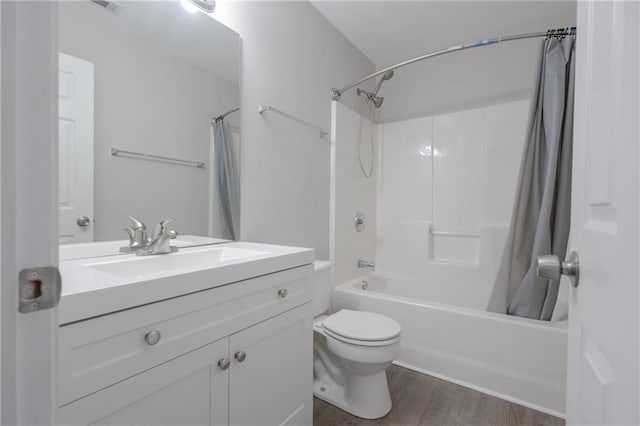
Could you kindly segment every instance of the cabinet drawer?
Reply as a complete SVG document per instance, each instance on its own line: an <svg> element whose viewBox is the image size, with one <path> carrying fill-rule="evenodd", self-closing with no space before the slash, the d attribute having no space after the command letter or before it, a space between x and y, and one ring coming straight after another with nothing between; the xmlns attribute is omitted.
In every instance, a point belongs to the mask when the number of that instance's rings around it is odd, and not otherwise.
<svg viewBox="0 0 640 426"><path fill-rule="evenodd" d="M59 405L61 406L200 347L310 301L312 297L312 266L308 265L167 300L59 327ZM145 335L156 330L161 337L156 344L149 344L145 339Z"/></svg>

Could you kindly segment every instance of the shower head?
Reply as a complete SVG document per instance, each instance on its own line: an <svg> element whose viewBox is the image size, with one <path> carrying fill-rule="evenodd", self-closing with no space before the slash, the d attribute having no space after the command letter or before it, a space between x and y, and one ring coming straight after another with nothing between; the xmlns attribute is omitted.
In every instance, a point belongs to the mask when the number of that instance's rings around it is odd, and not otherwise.
<svg viewBox="0 0 640 426"><path fill-rule="evenodd" d="M380 108L385 98L377 95L384 81L391 79L394 75L394 71L390 70L384 74L376 86L373 92L369 92L359 88L357 88L357 93L359 97L362 94L366 95L367 99L366 98L365 103L370 101L374 104L376 108Z"/></svg>
<svg viewBox="0 0 640 426"><path fill-rule="evenodd" d="M391 70L384 74L376 86L373 92L373 95L376 96L382 85L384 81L389 80L393 77L395 71Z"/></svg>
<svg viewBox="0 0 640 426"><path fill-rule="evenodd" d="M367 96L366 97L364 103L371 102L375 105L376 108L380 108L384 100L384 97L377 96L373 93L364 90L359 88L357 88L357 92L358 96L363 95Z"/></svg>

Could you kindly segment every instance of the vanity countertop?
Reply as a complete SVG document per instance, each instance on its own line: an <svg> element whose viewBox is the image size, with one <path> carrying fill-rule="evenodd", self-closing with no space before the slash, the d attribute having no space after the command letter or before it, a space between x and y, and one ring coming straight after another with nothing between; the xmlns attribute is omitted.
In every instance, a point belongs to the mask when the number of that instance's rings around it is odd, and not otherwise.
<svg viewBox="0 0 640 426"><path fill-rule="evenodd" d="M93 258L107 256L122 255L128 253L121 253L119 248L129 246L129 240L115 240L81 243L67 243L59 245L59 261L65 261L79 259ZM192 235L179 235L171 241L171 245L182 248L233 242L233 241L215 238Z"/></svg>
<svg viewBox="0 0 640 426"><path fill-rule="evenodd" d="M62 278L62 292L59 308L59 324L63 325L102 315L227 284L312 263L316 257L314 249L243 242L230 242L221 244L180 249L177 253L141 257L134 254L61 261L59 267Z"/></svg>

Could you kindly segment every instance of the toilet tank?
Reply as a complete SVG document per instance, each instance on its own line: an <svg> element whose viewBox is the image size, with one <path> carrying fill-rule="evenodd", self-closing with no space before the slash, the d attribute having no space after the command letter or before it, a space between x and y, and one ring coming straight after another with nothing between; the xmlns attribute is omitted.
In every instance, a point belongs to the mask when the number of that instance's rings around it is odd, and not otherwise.
<svg viewBox="0 0 640 426"><path fill-rule="evenodd" d="M330 308L331 290L332 289L331 282L331 273L332 261L315 260L314 265L313 302L312 300L313 316L315 317L324 313Z"/></svg>

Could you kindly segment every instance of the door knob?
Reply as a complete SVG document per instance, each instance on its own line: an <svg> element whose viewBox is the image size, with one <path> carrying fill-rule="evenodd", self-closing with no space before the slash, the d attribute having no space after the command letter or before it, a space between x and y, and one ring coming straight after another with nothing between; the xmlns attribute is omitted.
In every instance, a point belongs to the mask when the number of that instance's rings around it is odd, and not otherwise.
<svg viewBox="0 0 640 426"><path fill-rule="evenodd" d="M239 362L243 362L246 358L246 353L243 351L239 351L234 354L235 359Z"/></svg>
<svg viewBox="0 0 640 426"><path fill-rule="evenodd" d="M561 275L569 276L572 287L577 287L579 282L579 258L577 252L571 252L567 260L561 263L557 256L551 255L546 255L538 256L536 262L536 272L539 277L552 280L559 280Z"/></svg>
<svg viewBox="0 0 640 426"><path fill-rule="evenodd" d="M87 227L90 225L91 221L89 217L85 216L82 216L78 217L76 222L78 226L83 227Z"/></svg>

